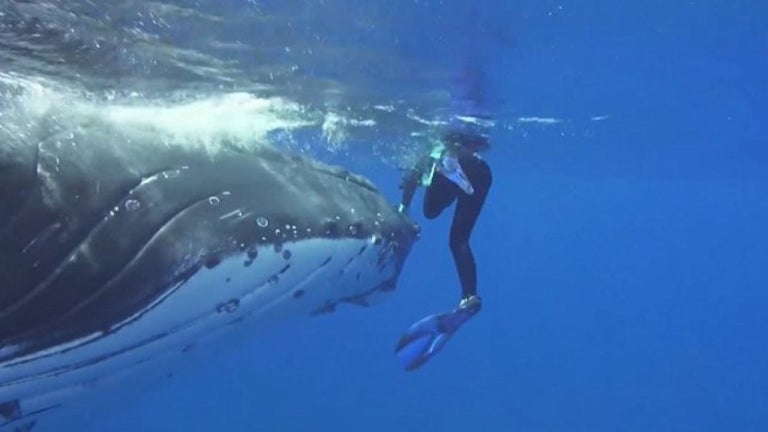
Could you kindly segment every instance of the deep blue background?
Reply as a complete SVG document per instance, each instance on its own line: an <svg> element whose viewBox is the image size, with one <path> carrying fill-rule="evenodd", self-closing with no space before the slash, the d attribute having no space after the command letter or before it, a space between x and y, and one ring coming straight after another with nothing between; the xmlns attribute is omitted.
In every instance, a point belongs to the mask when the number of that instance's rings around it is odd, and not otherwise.
<svg viewBox="0 0 768 432"><path fill-rule="evenodd" d="M499 0L498 8L486 8L515 40L477 37L497 111L505 125L494 132L494 148L485 156L494 169L495 182L472 242L478 261L484 308L433 362L415 373L402 373L391 350L402 329L421 316L453 306L460 291L447 244L450 216L429 223L414 212L424 232L401 276L399 290L389 303L370 309L343 308L331 316L289 323L250 342L196 360L189 372L121 410L112 430L280 430L451 431L456 430L597 431L768 431L768 173L768 111L763 101L768 92L768 6L762 1L696 2L534 2L511 5ZM393 201L397 200L397 172L367 172ZM407 55L451 52L451 46L420 46L415 42L404 46ZM553 125L521 124L514 119L527 116L555 117L564 121Z"/></svg>

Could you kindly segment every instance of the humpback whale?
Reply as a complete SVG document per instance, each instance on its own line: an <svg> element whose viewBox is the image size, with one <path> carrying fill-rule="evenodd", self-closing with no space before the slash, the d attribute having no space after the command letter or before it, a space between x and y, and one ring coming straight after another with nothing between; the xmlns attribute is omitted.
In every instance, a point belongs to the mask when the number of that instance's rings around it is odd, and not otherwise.
<svg viewBox="0 0 768 432"><path fill-rule="evenodd" d="M147 131L127 131L100 121L56 128L40 139L20 144L0 143L0 429L26 430L79 395L173 352L181 357L196 340L237 328L263 326L277 319L318 316L332 311L342 304L369 305L394 290L401 268L418 234L418 226L395 210L366 178L304 156L289 154L267 147L244 151L231 147L216 151L161 143Z"/></svg>

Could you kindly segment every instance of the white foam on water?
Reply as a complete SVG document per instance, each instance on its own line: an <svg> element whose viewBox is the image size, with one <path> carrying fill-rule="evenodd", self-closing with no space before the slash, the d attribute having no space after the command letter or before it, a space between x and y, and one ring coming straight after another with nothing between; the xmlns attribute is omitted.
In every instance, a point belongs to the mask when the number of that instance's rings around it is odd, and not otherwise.
<svg viewBox="0 0 768 432"><path fill-rule="evenodd" d="M365 128L377 126L375 120L371 119L357 119L339 114L335 112L328 112L324 117L322 125L322 131L323 137L329 145L331 150L338 150L343 147L343 143L347 138L349 128Z"/></svg>
<svg viewBox="0 0 768 432"><path fill-rule="evenodd" d="M215 153L226 144L249 148L268 145L271 132L288 131L316 124L300 104L282 98L272 97L268 98L244 92L235 92L183 98L179 101L166 99L152 100L135 93L122 100L112 97L99 97L40 78L27 78L0 72L1 93L4 99L4 123L14 122L16 128L33 130L35 125L44 118L55 119L67 125L100 121L125 132L147 132L156 134L159 143L206 148L210 152Z"/></svg>
<svg viewBox="0 0 768 432"><path fill-rule="evenodd" d="M121 128L149 130L155 132L166 142L172 144L201 145L212 151L216 151L223 141L248 146L264 145L268 143L268 136L272 131L289 130L312 125L311 121L305 119L300 105L280 98L262 98L246 93L228 93L180 103L154 103L130 105L107 105L99 112L102 118Z"/></svg>

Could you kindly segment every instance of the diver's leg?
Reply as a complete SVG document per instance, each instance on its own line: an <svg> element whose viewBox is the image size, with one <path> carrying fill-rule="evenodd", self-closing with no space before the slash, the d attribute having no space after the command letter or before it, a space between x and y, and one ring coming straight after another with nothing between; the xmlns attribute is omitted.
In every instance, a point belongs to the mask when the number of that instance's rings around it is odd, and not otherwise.
<svg viewBox="0 0 768 432"><path fill-rule="evenodd" d="M477 286L476 263L469 242L472 231L483 206L492 182L491 170L484 161L478 159L464 168L465 173L474 187L473 195L460 194L456 207L450 233L450 246L454 259L462 289L462 299L477 295Z"/></svg>
<svg viewBox="0 0 768 432"><path fill-rule="evenodd" d="M433 219L440 215L444 209L451 205L460 190L455 184L441 175L436 174L430 186L426 188L423 205L423 210L424 216L428 219Z"/></svg>

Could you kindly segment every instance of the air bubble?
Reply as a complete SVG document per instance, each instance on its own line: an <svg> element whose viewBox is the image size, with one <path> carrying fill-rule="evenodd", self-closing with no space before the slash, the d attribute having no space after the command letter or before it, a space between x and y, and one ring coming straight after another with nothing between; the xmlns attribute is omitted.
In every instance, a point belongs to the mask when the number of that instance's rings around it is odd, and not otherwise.
<svg viewBox="0 0 768 432"><path fill-rule="evenodd" d="M208 198L209 204L214 205L214 206L219 204L220 203L220 199L219 198L215 196L212 196Z"/></svg>
<svg viewBox="0 0 768 432"><path fill-rule="evenodd" d="M140 208L140 202L136 200L132 199L125 201L125 206L126 210L131 211L132 211L136 210Z"/></svg>
<svg viewBox="0 0 768 432"><path fill-rule="evenodd" d="M256 220L257 225L262 228L264 228L268 226L268 221L266 218L262 217L258 217Z"/></svg>

